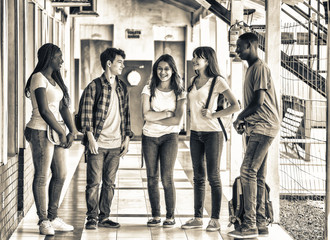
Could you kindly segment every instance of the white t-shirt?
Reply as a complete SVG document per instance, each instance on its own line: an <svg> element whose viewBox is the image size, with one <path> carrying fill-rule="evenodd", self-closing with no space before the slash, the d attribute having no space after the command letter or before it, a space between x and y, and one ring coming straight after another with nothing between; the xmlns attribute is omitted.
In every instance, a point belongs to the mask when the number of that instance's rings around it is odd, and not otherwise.
<svg viewBox="0 0 330 240"><path fill-rule="evenodd" d="M209 119L203 116L202 115L201 110L205 107L211 85L213 78L210 78L201 88L197 89L195 83L194 85L189 93L189 101L191 121L191 130L198 131L204 131L208 132L215 131L222 131L219 123L217 119ZM219 94L229 89L229 86L225 79L221 77L217 77L217 78L212 94L209 105L209 109L213 114L216 110L217 106L217 99Z"/></svg>
<svg viewBox="0 0 330 240"><path fill-rule="evenodd" d="M53 114L57 121L62 120L61 116L59 112L59 104L63 97L63 92L56 82L54 87L41 72L33 74L31 80L30 89L32 105L33 110L32 111L32 115L30 120L27 124L27 127L34 129L41 130L46 130L48 125L41 116L39 112L37 101L36 102L35 90L39 88L46 88L46 93L48 104L50 110Z"/></svg>
<svg viewBox="0 0 330 240"><path fill-rule="evenodd" d="M118 96L114 88L112 88L111 92L109 108L108 112L104 121L104 124L101 132L97 142L99 147L107 149L119 148L121 145L121 131L120 129L121 121Z"/></svg>
<svg viewBox="0 0 330 240"><path fill-rule="evenodd" d="M167 92L160 91L156 87L154 97L152 97L151 103L151 107L155 112L170 111L175 112L176 108L176 98L174 90ZM180 133L180 128L181 122L179 125L167 126L146 121L143 127L143 134L150 137L158 137L162 136L166 134L175 133ZM149 85L146 85L143 89L142 94L146 94L150 97L151 94ZM186 99L186 92L182 92L177 98L178 101L182 99Z"/></svg>

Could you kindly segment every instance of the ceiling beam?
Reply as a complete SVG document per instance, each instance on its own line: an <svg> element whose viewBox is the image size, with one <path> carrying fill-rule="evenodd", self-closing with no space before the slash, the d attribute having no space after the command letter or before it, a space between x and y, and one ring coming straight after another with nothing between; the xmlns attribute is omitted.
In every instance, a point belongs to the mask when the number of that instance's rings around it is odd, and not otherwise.
<svg viewBox="0 0 330 240"><path fill-rule="evenodd" d="M194 12L196 9L187 5L184 4L178 1L170 0L160 0L166 3L174 6L183 10L187 12Z"/></svg>

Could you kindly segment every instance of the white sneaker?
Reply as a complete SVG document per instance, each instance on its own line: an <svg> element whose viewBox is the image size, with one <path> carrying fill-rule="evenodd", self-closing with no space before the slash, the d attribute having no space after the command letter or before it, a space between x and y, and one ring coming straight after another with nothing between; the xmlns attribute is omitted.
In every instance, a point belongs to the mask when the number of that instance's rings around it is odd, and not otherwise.
<svg viewBox="0 0 330 240"><path fill-rule="evenodd" d="M40 234L44 235L48 235L53 236L55 233L54 229L49 220L44 220L39 224L39 228Z"/></svg>
<svg viewBox="0 0 330 240"><path fill-rule="evenodd" d="M50 222L55 231L73 231L74 229L75 228L71 225L65 223L61 218L58 217L53 220L51 221Z"/></svg>

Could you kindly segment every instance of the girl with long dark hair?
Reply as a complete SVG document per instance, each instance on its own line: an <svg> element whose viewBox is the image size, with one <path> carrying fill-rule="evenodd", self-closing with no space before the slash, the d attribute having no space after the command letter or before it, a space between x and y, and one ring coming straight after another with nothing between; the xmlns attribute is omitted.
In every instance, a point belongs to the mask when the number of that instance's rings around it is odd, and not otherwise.
<svg viewBox="0 0 330 240"><path fill-rule="evenodd" d="M40 234L47 235L54 235L55 231L73 231L73 226L66 224L57 214L61 192L67 174L65 154L64 148L70 148L77 132L68 107L70 102L68 91L61 76L60 69L63 62L61 49L54 44L48 43L40 47L38 51L38 63L28 80L25 89L25 93L26 97L30 98L32 103L32 115L30 121L26 124L25 136L30 145L32 153L34 167L33 192L39 220L39 226ZM55 130L59 137L60 145L54 145L47 137L47 125ZM69 131L67 135L65 129L58 123L63 120ZM47 186L50 170L51 176L49 186ZM47 187L48 189L48 209L47 206Z"/></svg>
<svg viewBox="0 0 330 240"><path fill-rule="evenodd" d="M161 179L165 194L166 212L166 218L163 222L163 227L173 227L175 224L174 214L176 197L173 176L173 171L178 149L178 137L186 99L186 93L183 88L182 84L182 80L179 75L175 62L172 56L165 54L158 58L154 64L150 84L145 86L142 92L142 107L145 123L143 127L142 143L142 147L146 165L148 184L148 190L152 213L152 218L146 223L150 228L161 225L160 210L160 195L158 186L159 172L158 166L160 165Z"/></svg>
<svg viewBox="0 0 330 240"><path fill-rule="evenodd" d="M197 47L193 53L193 65L196 75L191 80L191 86L188 94L190 110L190 128L191 132L190 139L190 152L193 165L194 179L194 218L182 225L182 229L201 228L203 225L203 212L205 193L205 187L206 173L211 189L211 195L212 209L211 218L206 229L208 231L216 231L220 230L219 218L221 202L222 190L220 175L220 161L222 150L224 137L222 133L222 130L217 118L228 116L239 110L239 104L226 81L220 73L217 59L215 51L210 47ZM229 101L230 106L220 111L216 111L218 97L221 93ZM208 108L205 108L212 81L215 77L216 80L209 104Z"/></svg>

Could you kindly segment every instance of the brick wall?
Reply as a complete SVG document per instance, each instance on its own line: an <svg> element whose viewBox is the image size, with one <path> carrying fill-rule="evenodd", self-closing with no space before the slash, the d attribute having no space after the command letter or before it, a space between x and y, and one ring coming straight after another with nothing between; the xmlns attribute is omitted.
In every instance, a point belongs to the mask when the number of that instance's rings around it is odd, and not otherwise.
<svg viewBox="0 0 330 240"><path fill-rule="evenodd" d="M27 213L30 208L33 203L34 205L34 199L32 191L32 186L34 171L32 156L32 154L29 146L24 152L24 177L20 180L23 180L23 207L21 210L23 211L24 215Z"/></svg>
<svg viewBox="0 0 330 240"><path fill-rule="evenodd" d="M33 203L32 187L33 169L32 160L30 150L25 151L22 149L18 155L8 160L7 164L0 166L0 239L5 240L9 238L15 230L24 214L28 211Z"/></svg>

